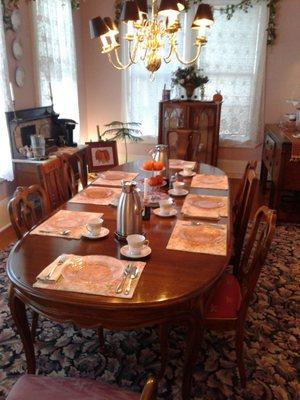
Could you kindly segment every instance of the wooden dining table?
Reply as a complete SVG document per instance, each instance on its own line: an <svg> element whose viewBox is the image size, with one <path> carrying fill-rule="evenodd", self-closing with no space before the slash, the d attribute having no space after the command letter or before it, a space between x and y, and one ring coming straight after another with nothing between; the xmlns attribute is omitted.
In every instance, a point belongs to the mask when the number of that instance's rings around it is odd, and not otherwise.
<svg viewBox="0 0 300 400"><path fill-rule="evenodd" d="M189 399L192 374L202 331L203 300L208 291L214 286L223 273L229 261L231 250L231 218L222 218L218 223L227 225L227 252L226 256L205 254L184 251L170 250L166 248L177 219L183 219L180 211L184 198L174 198L178 213L177 218L162 218L151 213L150 221L143 221L143 229L153 252L143 260L147 263L132 298L127 299L37 288L33 286L37 276L44 268L63 253L83 256L88 255L104 255L124 259L119 250L124 244L116 240L114 234L116 230L116 207L70 203L64 204L61 209L104 213L104 224L110 231L109 237L98 240L83 239L75 240L64 238L27 234L16 243L10 254L7 265L7 272L10 280L9 301L11 312L24 346L28 373L35 373L36 367L34 344L26 314L27 307L53 321L73 323L80 327L91 328L103 327L112 330L132 330L142 327L165 326L176 323L188 325L187 346L183 373L182 396L184 400ZM139 172L138 180L148 175L141 169L143 159L116 167L115 170L134 172ZM209 195L229 196L229 191L223 190L190 188L190 193ZM225 175L220 169L203 164L196 166L197 172L213 175ZM186 185L190 186L191 179L184 178Z"/></svg>

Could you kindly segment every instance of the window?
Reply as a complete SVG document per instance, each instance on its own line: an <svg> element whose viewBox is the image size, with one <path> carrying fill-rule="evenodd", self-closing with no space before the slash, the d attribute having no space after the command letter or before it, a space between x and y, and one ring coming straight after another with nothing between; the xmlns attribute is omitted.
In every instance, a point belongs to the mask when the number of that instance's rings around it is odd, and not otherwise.
<svg viewBox="0 0 300 400"><path fill-rule="evenodd" d="M202 50L199 61L199 66L208 77L210 81L205 87L206 98L211 99L216 90L221 90L223 97L220 134L222 140L231 140L238 142L255 141L259 126L259 116L263 83L266 46L267 9L263 4L254 6L248 13L237 11L231 20L227 20L226 15L221 13L220 6L227 4L225 0L210 2L214 6L214 14L215 22L208 35L208 43ZM149 81L149 75L143 65L135 65L123 73L124 79L123 97L124 109L124 120L143 122L143 132L147 135L157 136L158 126L158 103L161 99L161 95L164 84L171 85L171 74L180 64L173 59L171 63L162 67L156 74L156 78L154 82ZM192 35L181 37L186 57L190 52L194 39ZM190 32L189 28L196 9L192 9L185 16L182 25L188 28L185 32Z"/></svg>
<svg viewBox="0 0 300 400"><path fill-rule="evenodd" d="M63 2L62 0L36 0L33 4L33 18L35 42L36 62L36 72L38 84L39 99L40 105L50 105L50 89L52 90L54 106L55 111L59 113L62 118L70 118L79 123L78 93L77 82L76 55L72 14L71 3L70 1ZM79 130L77 126L75 133L75 140L79 140L78 135ZM50 88L49 83L51 83L51 89Z"/></svg>
<svg viewBox="0 0 300 400"><path fill-rule="evenodd" d="M8 71L6 49L4 29L3 22L2 9L0 6L0 155L1 159L0 166L0 179L13 180L13 172L11 158L11 153L9 139L8 128L7 126L5 112L11 109L10 98L8 87Z"/></svg>

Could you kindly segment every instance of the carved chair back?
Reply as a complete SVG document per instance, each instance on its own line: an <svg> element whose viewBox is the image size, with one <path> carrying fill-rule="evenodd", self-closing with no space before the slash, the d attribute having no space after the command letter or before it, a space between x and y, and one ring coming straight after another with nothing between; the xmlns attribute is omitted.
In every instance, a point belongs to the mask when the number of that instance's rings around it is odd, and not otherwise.
<svg viewBox="0 0 300 400"><path fill-rule="evenodd" d="M33 185L29 187L18 187L8 205L8 210L11 222L16 234L19 239L34 226L44 217L50 213L50 207L47 195L44 189L38 185Z"/></svg>
<svg viewBox="0 0 300 400"><path fill-rule="evenodd" d="M189 156L188 152L190 144L193 134L193 130L179 129L175 129L177 130L172 130L168 131L167 136L167 143L169 147L169 158L176 159L178 159L189 160Z"/></svg>
<svg viewBox="0 0 300 400"><path fill-rule="evenodd" d="M83 188L87 187L88 183L88 164L82 157L77 154L75 154L74 157L75 162L77 165L77 166L79 181L81 184L82 188Z"/></svg>
<svg viewBox="0 0 300 400"><path fill-rule="evenodd" d="M60 158L62 165L62 170L64 185L65 195L67 199L69 199L75 195L78 191L78 184L75 177L75 173L72 167L68 156L64 154L60 156Z"/></svg>
<svg viewBox="0 0 300 400"><path fill-rule="evenodd" d="M46 163L41 163L39 166L40 173L42 180L44 188L48 196L51 210L54 210L64 203L68 198L66 188L64 182L64 177L62 160L60 158L56 158Z"/></svg>
<svg viewBox="0 0 300 400"><path fill-rule="evenodd" d="M240 193L238 201L235 206L234 211L234 219L233 224L235 239L234 251L235 251L234 257L235 261L235 265L238 265L239 263L244 241L245 236L249 220L252 207L252 204L257 184L257 179L255 171L253 168L248 168L245 173L245 177L242 183L241 193Z"/></svg>
<svg viewBox="0 0 300 400"><path fill-rule="evenodd" d="M240 262L237 274L237 278L240 284L242 297L242 302L239 313L239 318L245 319L246 315L247 309L257 283L262 267L264 263L274 235L276 224L276 211L270 209L266 206L263 206L258 209L252 222L252 224Z"/></svg>
<svg viewBox="0 0 300 400"><path fill-rule="evenodd" d="M236 213L236 209L237 210L242 198L244 187L246 183L248 172L251 169L255 171L256 171L257 165L257 161L253 160L254 161L248 161L247 165L246 165L239 189L235 198L235 201L233 207L233 212Z"/></svg>

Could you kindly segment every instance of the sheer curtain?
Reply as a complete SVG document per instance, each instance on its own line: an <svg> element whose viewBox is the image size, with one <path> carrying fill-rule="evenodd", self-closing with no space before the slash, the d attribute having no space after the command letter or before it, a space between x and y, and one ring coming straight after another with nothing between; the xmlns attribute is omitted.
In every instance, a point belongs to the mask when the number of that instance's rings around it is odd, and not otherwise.
<svg viewBox="0 0 300 400"><path fill-rule="evenodd" d="M264 68L266 52L266 33L268 13L266 4L257 4L246 13L238 10L231 20L227 20L226 15L221 13L220 8L230 3L226 0L213 0L208 2L214 6L214 13L215 23L208 33L208 41L201 53L198 66L203 69L203 73L209 77L209 83L205 86L206 98L210 100L217 89L221 90L224 100L222 107L220 135L222 140L229 140L236 143L255 141L259 126L259 120L261 100L264 77ZM172 73L179 66L179 62L174 57L170 64L162 66L156 74L155 80L151 82L148 74L143 65L135 65L123 73L123 118L128 121L143 122L143 132L156 138L158 129L158 103L161 99L162 90L165 83L170 86ZM193 44L195 38L190 28L196 9L192 7L181 22L186 34L180 33L181 52L188 58L192 57L194 53ZM231 4L235 0L230 0Z"/></svg>
<svg viewBox="0 0 300 400"><path fill-rule="evenodd" d="M41 106L50 105L50 89L49 82L51 82L51 86L55 111L59 113L62 118L69 118L74 120L79 123L78 90L77 83L76 52L75 45L71 3L72 2L60 0L37 0L32 2L33 12L33 29L35 41L36 74L38 83L39 101ZM74 139L79 140L79 127L77 126Z"/></svg>
<svg viewBox="0 0 300 400"><path fill-rule="evenodd" d="M9 80L7 60L6 50L5 37L3 22L2 8L0 5L0 159L1 157L0 166L0 179L13 180L13 171L11 159L11 153L9 139L8 128L7 126L5 112L11 110L11 99L8 84Z"/></svg>

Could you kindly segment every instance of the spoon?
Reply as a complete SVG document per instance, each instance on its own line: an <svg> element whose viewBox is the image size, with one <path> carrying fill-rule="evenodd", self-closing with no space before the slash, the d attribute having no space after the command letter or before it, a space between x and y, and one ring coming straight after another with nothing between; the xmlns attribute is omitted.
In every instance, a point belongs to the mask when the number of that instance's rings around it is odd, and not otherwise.
<svg viewBox="0 0 300 400"><path fill-rule="evenodd" d="M63 236L67 236L72 231L68 230L57 231L45 230L39 230L40 233L51 234L57 234Z"/></svg>
<svg viewBox="0 0 300 400"><path fill-rule="evenodd" d="M137 267L133 267L131 271L129 282L125 290L125 295L128 295L130 293L132 281L137 278L137 277L139 273L139 269L138 271Z"/></svg>

